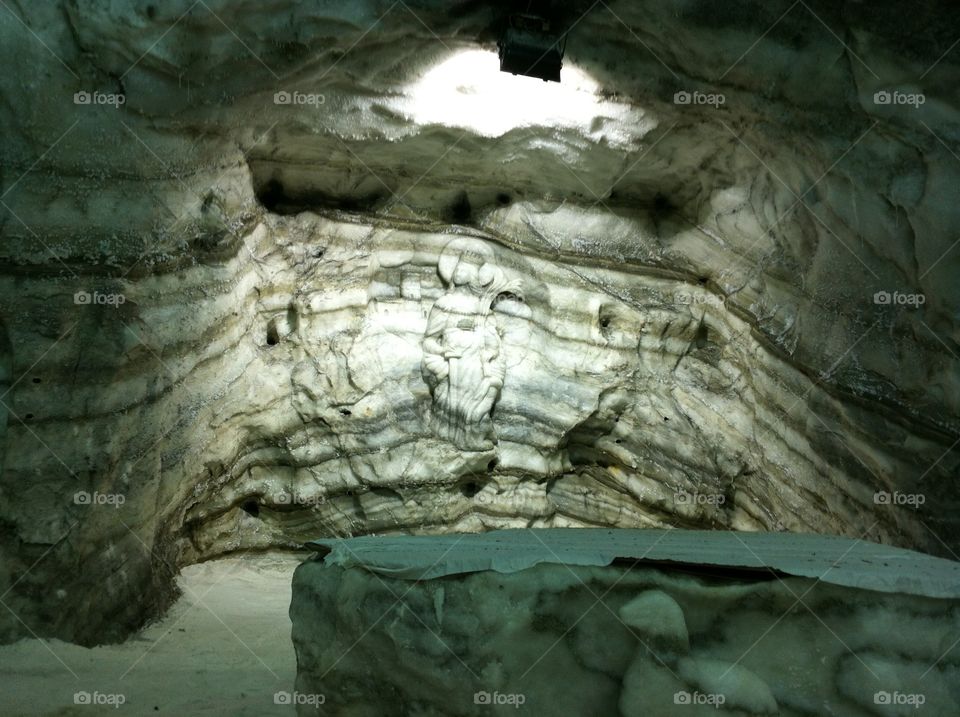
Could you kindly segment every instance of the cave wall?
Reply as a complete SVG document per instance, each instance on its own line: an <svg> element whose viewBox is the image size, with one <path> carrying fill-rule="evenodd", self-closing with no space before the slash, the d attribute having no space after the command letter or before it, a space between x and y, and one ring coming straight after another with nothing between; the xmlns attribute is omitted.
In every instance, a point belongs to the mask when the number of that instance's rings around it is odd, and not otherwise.
<svg viewBox="0 0 960 717"><path fill-rule="evenodd" d="M529 525L646 525L833 532L951 555L957 549L958 315L960 136L955 94L959 64L942 3L922 3L906 19L895 3L717 7L705 2L567 4L573 20L567 60L595 78L605 98L583 124L549 128L530 122L498 136L410 118L416 76L460 50L493 47L497 14L483 3L218 3L73 2L11 3L0 26L0 58L19 71L0 76L0 286L13 382L0 489L5 602L0 631L5 640L31 630L86 642L119 638L170 601L178 565L234 550L293 545L319 534L463 530ZM440 258L455 239L485 259L500 290L461 317L485 331L489 366L448 402L449 380L427 366L424 334L460 301ZM875 93L923 90L923 105L877 104ZM276 91L322 92L318 106L277 105ZM721 106L676 103L677 91L723 93ZM877 294L923 297L923 304L877 303ZM77 101L83 92L115 98L115 104ZM894 505L877 500L880 493L914 500Z"/></svg>
<svg viewBox="0 0 960 717"><path fill-rule="evenodd" d="M944 553L925 524L950 537L957 526L946 501L877 506L877 492L935 491L949 482L949 465L931 465L949 446L940 434L877 405L854 403L794 365L698 280L611 265L587 254L559 256L524 249L511 237L470 230L349 221L305 213L288 217L266 214L242 240L243 250L229 261L131 281L111 304L107 286L93 283L83 304L56 279L20 280L13 342L29 353L52 354L15 395L24 422L10 425L3 503L30 560L44 545L46 565L83 565L80 571L27 572L12 595L79 640L103 634L100 610L115 601L129 612L105 616L118 637L134 622L144 595L163 605L175 566L237 550L295 546L315 536L404 531L420 533L532 526L673 526L833 533ZM89 608L83 624L57 604L69 599ZM29 319L57 306L55 327ZM88 601L92 590L111 601Z"/></svg>
<svg viewBox="0 0 960 717"><path fill-rule="evenodd" d="M10 391L14 380L12 376L12 367L13 361L12 350L4 322L0 319L0 393L0 430L0 477L2 477L6 442L6 436L8 417L8 409L5 400Z"/></svg>

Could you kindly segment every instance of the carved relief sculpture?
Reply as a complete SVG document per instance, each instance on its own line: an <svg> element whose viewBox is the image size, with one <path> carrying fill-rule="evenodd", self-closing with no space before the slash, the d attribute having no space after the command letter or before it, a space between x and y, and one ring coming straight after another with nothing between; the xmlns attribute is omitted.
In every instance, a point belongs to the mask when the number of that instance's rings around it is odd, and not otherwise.
<svg viewBox="0 0 960 717"><path fill-rule="evenodd" d="M440 254L438 271L447 291L437 300L431 309L423 342L422 374L432 394L431 426L437 435L466 450L484 450L491 447L492 427L490 416L504 381L505 361L499 332L491 312L492 304L499 293L516 288L517 282L507 282L500 268L496 266L492 250L479 239L458 238L449 242Z"/></svg>

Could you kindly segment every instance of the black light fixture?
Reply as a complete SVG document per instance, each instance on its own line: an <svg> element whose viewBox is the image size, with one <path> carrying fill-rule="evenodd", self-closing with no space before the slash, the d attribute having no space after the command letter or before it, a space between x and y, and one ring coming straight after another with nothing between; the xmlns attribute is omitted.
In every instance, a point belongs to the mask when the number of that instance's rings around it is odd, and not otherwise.
<svg viewBox="0 0 960 717"><path fill-rule="evenodd" d="M556 19L548 12L528 12L510 15L507 24L498 42L500 70L511 74L535 77L547 81L559 82L566 40L565 33L558 32Z"/></svg>

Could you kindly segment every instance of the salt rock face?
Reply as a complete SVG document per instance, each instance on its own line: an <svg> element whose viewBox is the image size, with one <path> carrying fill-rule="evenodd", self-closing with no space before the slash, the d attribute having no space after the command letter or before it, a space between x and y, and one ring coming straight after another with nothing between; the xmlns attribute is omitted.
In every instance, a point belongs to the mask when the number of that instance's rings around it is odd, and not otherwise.
<svg viewBox="0 0 960 717"><path fill-rule="evenodd" d="M512 573L470 572L417 581L400 579L359 567L346 568L316 559L303 562L295 572L290 613L298 659L296 690L307 699L321 695L326 715L439 714L463 717L522 708L527 714L639 715L831 715L903 714L920 700L930 714L955 714L957 661L942 655L960 633L960 615L955 601L841 587L806 578L754 579L681 574L666 569L617 565L599 568L545 563ZM681 653L647 641L620 617L631 613L640 601L667 609L673 627L678 608L689 633L689 650Z"/></svg>
<svg viewBox="0 0 960 717"><path fill-rule="evenodd" d="M750 714L778 714L779 708L770 688L759 676L752 671L734 662L708 659L685 658L677 661L678 674L696 689L703 693L724 695L724 707L733 710L742 710Z"/></svg>
<svg viewBox="0 0 960 717"><path fill-rule="evenodd" d="M50 350L52 363L67 372L46 377L62 381L79 364L90 386L74 394L86 404L43 403L32 381L18 396L41 401L42 422L11 425L4 480L31 484L31 489L11 496L17 529L38 543L76 536L46 557L82 555L84 574L61 573L63 595L81 595L98 583L126 610L110 624L121 627L138 619L131 595L147 593L157 610L169 596L165 587L175 564L203 559L234 550L298 545L312 537L386 531L437 532L528 526L697 527L837 533L937 551L938 545L921 521L950 521L945 503L931 503L916 511L877 505L875 494L891 486L836 451L832 434L807 429L828 424L860 437L855 449L863 460L889 466L887 475L910 475L920 454L934 464L943 444L878 409L845 403L761 339L742 316L700 283L614 266L589 254L544 257L503 234L364 224L304 213L291 217L265 216L242 237L244 252L215 269L202 265L128 284L118 305L77 305L60 280L37 278L20 294L20 318L69 301L74 322ZM78 623L52 603L41 604L43 617L80 639L99 628L95 603ZM21 319L11 325L14 347L48 346L50 327ZM53 466L88 464L93 455L106 461L63 484ZM96 380L111 374L115 391L98 393ZM28 437L58 448L38 457ZM51 464L45 481L35 481L38 461ZM66 424L77 438L57 440Z"/></svg>
<svg viewBox="0 0 960 717"><path fill-rule="evenodd" d="M679 654L685 654L689 649L689 639L682 609L673 598L661 591L649 591L638 596L622 607L618 613L624 623L635 630L642 639L653 642L656 648Z"/></svg>
<svg viewBox="0 0 960 717"><path fill-rule="evenodd" d="M748 334L748 327L719 301L687 303L676 294L710 297L706 289L579 262L574 266L525 254L502 237L373 230L302 215L295 220L269 220L259 232L273 284L270 310L259 318L268 345L254 374L264 377L289 371L288 404L255 419L278 446L239 461L229 443L209 447L200 462L222 464L227 471L194 487L195 503L184 516L200 556L221 551L228 527L236 522L246 501L259 501L254 530L229 542L239 548L266 544L280 532L288 539L311 538L318 529L342 534L386 530L468 530L538 523L564 525L713 525L718 527L812 530L843 533L877 515L873 536L932 544L910 514L876 514L876 478L843 465L831 467L833 486L823 484L825 447L800 429L813 415L774 428L785 382L799 395L817 387ZM877 440L869 450L894 464L899 458ZM221 428L229 436L249 419L238 415ZM246 394L253 402L269 400L254 384ZM311 247L322 241L323 258L310 260ZM817 503L790 498L803 492L818 495ZM277 346L269 347L271 330L278 332ZM760 426L766 425L761 443L753 437Z"/></svg>
<svg viewBox="0 0 960 717"><path fill-rule="evenodd" d="M769 686L754 672L736 663L707 659L685 658L671 665L646 657L638 657L624 676L624 688L619 703L620 713L625 717L641 717L655 707L656 713L670 716L720 714L777 715L793 713L788 710L781 710ZM857 693L863 693L863 682L857 685ZM797 672L803 672L805 667L798 668Z"/></svg>
<svg viewBox="0 0 960 717"><path fill-rule="evenodd" d="M656 590L644 592L619 609L618 614L625 624L636 631L643 647L624 677L624 688L619 704L622 715L642 715L649 711L650 693L654 685L666 686L669 681L666 674L651 676L650 672L657 672L657 662L668 673L683 681L692 692L681 689L674 693L674 701L679 713L693 705L698 709L721 709L742 710L749 714L779 714L778 704L768 685L752 671L734 662L687 656L690 648L688 632L682 608L668 593ZM704 705L697 702L698 693L706 696Z"/></svg>
<svg viewBox="0 0 960 717"><path fill-rule="evenodd" d="M0 320L0 389L5 397L11 391L11 384L15 380L12 375L12 351L4 323ZM0 476L2 476L2 469L6 448L6 438L8 415L8 409L6 404L0 404Z"/></svg>
<svg viewBox="0 0 960 717"><path fill-rule="evenodd" d="M0 29L0 58L15 71L1 74L0 225L0 524L4 601L37 632L87 642L118 638L170 602L177 566L237 549L291 546L320 535L389 531L429 532L527 525L673 526L835 532L948 554L960 546L956 510L960 415L958 238L955 88L960 68L944 9L930 4L905 15L899 3L808 2L783 11L709 3L566 5L575 15L566 60L597 83L577 123L525 119L495 137L466 123L414 118L422 79L465 50L492 49L497 4L423 1L414 10L385 0L320 4L270 0L251 8L228 2L112 3L65 1L19 5ZM26 628L7 611L0 611L0 638L15 638ZM322 95L324 102L278 102L280 92ZM725 97L722 106L683 100L695 92ZM924 91L922 106L881 101Z"/></svg>

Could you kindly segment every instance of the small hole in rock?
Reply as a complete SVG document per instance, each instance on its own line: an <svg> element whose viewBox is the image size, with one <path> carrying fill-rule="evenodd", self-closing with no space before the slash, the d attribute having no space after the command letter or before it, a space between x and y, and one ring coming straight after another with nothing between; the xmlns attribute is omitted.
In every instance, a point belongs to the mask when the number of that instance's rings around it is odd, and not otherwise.
<svg viewBox="0 0 960 717"><path fill-rule="evenodd" d="M471 481L466 483L461 486L461 491L464 496L468 498L473 498L480 490L480 486L476 483Z"/></svg>
<svg viewBox="0 0 960 717"><path fill-rule="evenodd" d="M500 303L506 301L515 301L519 303L523 303L523 297L511 292L499 292L491 303L491 309L495 308Z"/></svg>
<svg viewBox="0 0 960 717"><path fill-rule="evenodd" d="M709 342L709 331L706 325L700 323L694 338L694 343L697 348L703 348L707 346Z"/></svg>
<svg viewBox="0 0 960 717"><path fill-rule="evenodd" d="M146 13L149 19L155 19L156 13L156 8L152 5L148 5L146 8Z"/></svg>
<svg viewBox="0 0 960 717"><path fill-rule="evenodd" d="M498 460L495 458L489 461L487 467L487 471L492 471L496 468L498 464Z"/></svg>
<svg viewBox="0 0 960 717"><path fill-rule="evenodd" d="M292 303L288 305L286 317L288 332L292 333L296 332L299 322L299 318L295 304Z"/></svg>
<svg viewBox="0 0 960 717"><path fill-rule="evenodd" d="M37 384L41 383L41 379L38 377L36 377L32 379L33 384Z"/></svg>
<svg viewBox="0 0 960 717"><path fill-rule="evenodd" d="M278 330L275 321L271 320L268 324L267 329L266 342L268 346L274 346L278 344L280 339Z"/></svg>
<svg viewBox="0 0 960 717"><path fill-rule="evenodd" d="M665 416L663 418L664 421L669 421L669 418Z"/></svg>
<svg viewBox="0 0 960 717"><path fill-rule="evenodd" d="M464 224L469 223L472 213L472 208L466 191L461 191L454 200L449 209L449 216L452 222L458 224Z"/></svg>
<svg viewBox="0 0 960 717"><path fill-rule="evenodd" d="M600 327L605 328L609 327L610 323L610 319L608 317L604 317L600 319Z"/></svg>
<svg viewBox="0 0 960 717"><path fill-rule="evenodd" d="M511 201L509 194L501 192L496 195L496 200L498 204L503 205L508 205Z"/></svg>
<svg viewBox="0 0 960 717"><path fill-rule="evenodd" d="M201 206L201 212L208 213L216 198L216 195L211 191L206 194L203 199Z"/></svg>
<svg viewBox="0 0 960 717"><path fill-rule="evenodd" d="M352 412L348 409L344 408L340 408L342 409L339 409L340 414L344 416L348 416L352 415Z"/></svg>
<svg viewBox="0 0 960 717"><path fill-rule="evenodd" d="M260 512L260 504L255 500L251 499L244 502L241 507L243 511L250 515L254 517L258 517Z"/></svg>
<svg viewBox="0 0 960 717"><path fill-rule="evenodd" d="M35 416L31 413L27 413L24 417L25 420L29 420L33 418Z"/></svg>
<svg viewBox="0 0 960 717"><path fill-rule="evenodd" d="M671 212L674 208L672 202L665 196L663 194L657 193L654 198L653 203L653 211L656 216L663 216Z"/></svg>

